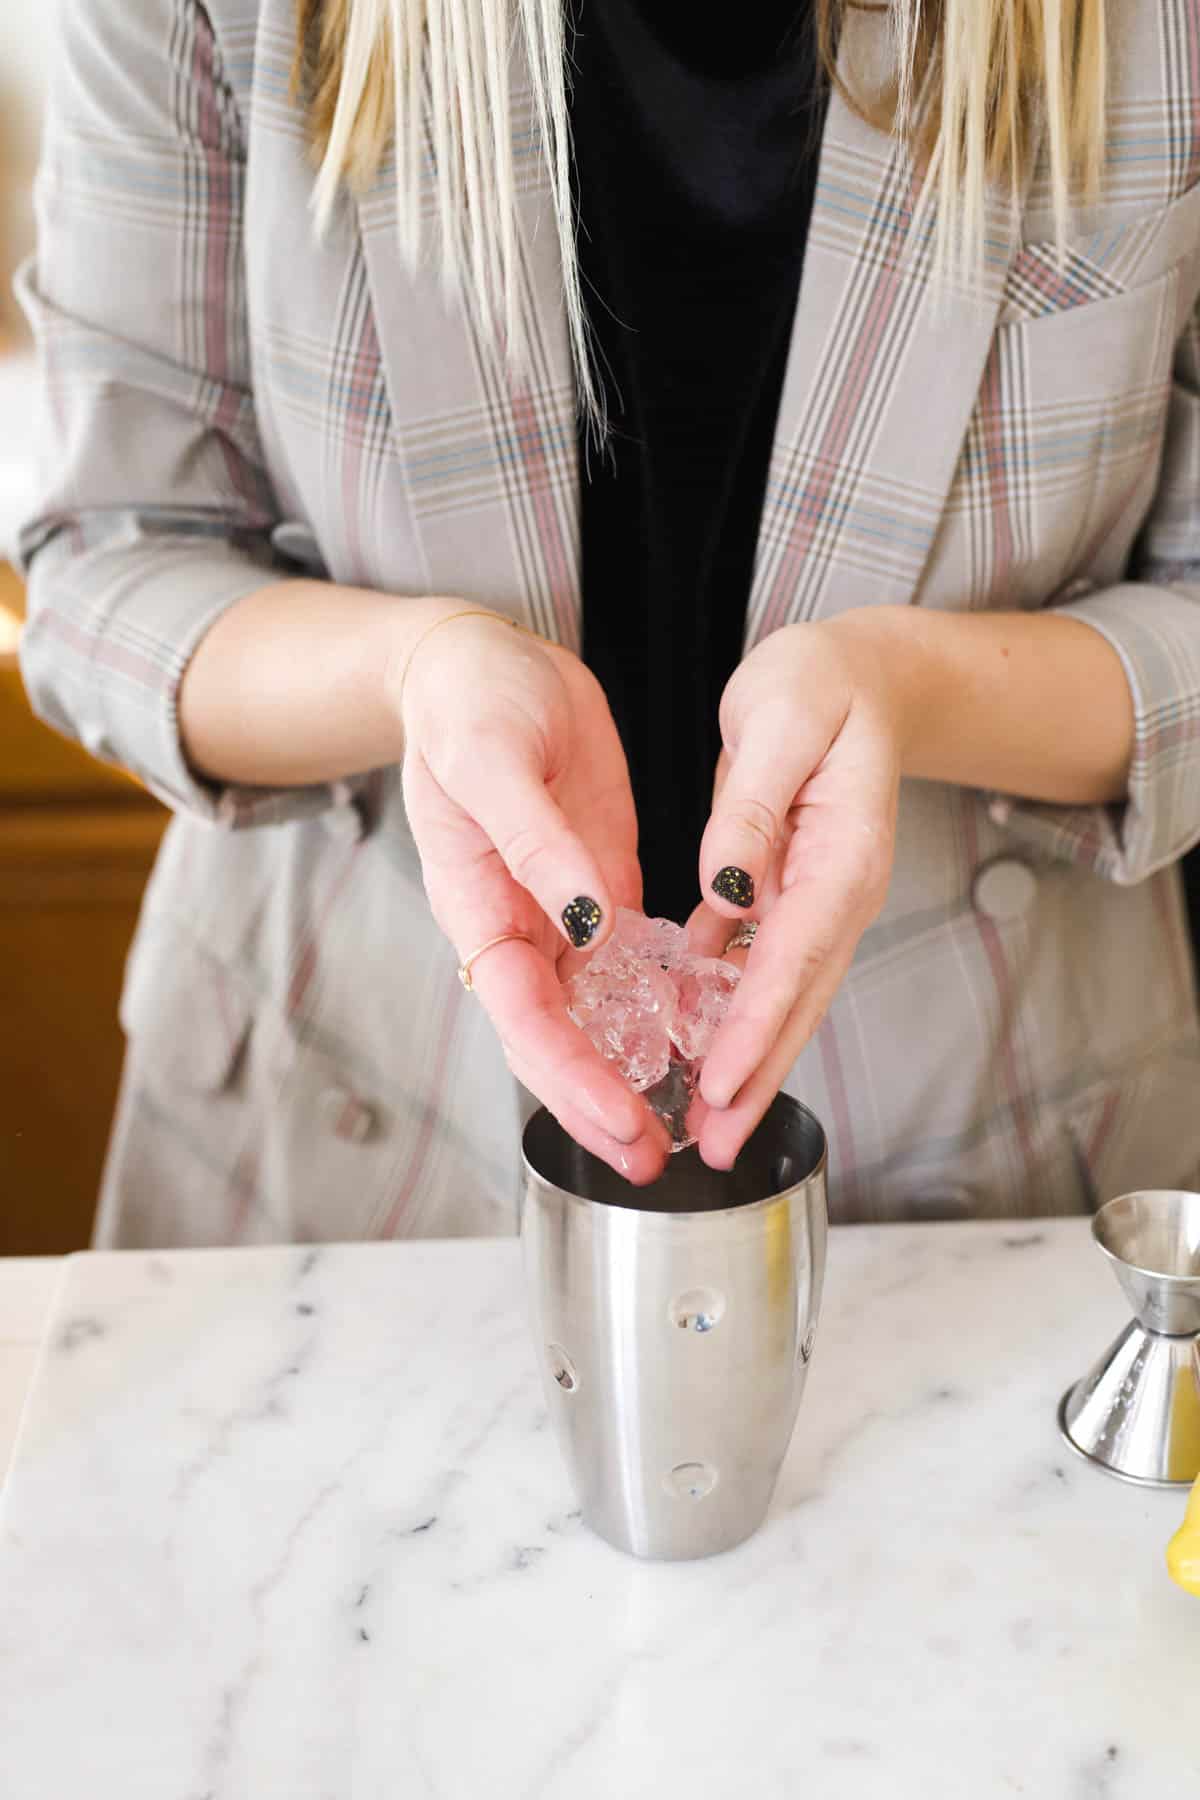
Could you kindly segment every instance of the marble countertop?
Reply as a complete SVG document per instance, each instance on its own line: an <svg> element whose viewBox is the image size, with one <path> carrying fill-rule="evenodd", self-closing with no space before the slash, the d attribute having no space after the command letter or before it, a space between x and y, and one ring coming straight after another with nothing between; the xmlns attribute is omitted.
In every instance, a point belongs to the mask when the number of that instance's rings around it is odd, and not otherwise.
<svg viewBox="0 0 1200 1800"><path fill-rule="evenodd" d="M0 1787L9 1800L617 1800L797 1800L1002 1800L1192 1800L1200 1786L1200 1605L1169 1584L1163 1555L1184 1497L1122 1485L1075 1458L1055 1433L1057 1398L1123 1323L1122 1301L1080 1221L845 1228L832 1234L825 1313L800 1421L767 1527L739 1550L703 1563L656 1565L625 1558L582 1528L545 1417L523 1311L518 1246L505 1240L68 1258L0 1508Z"/></svg>
<svg viewBox="0 0 1200 1800"><path fill-rule="evenodd" d="M61 1259L54 1257L0 1257L0 1487L5 1478L21 1412L33 1375L39 1347L60 1275Z"/></svg>

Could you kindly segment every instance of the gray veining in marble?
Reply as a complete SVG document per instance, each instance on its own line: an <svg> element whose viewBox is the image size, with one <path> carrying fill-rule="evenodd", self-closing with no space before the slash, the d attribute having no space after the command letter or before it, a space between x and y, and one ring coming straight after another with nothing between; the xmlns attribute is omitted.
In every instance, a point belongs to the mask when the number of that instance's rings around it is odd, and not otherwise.
<svg viewBox="0 0 1200 1800"><path fill-rule="evenodd" d="M77 1257L68 1264L0 1516L0 1793L7 1800L659 1800L917 1800L1194 1800L1200 1781L1200 1605L1169 1585L1162 1556L1183 1500L1118 1484L1071 1457L1053 1426L1058 1395L1121 1324L1121 1300L1077 1220L1021 1230L995 1224L849 1229L833 1233L825 1318L796 1436L768 1527L740 1550L698 1565L639 1565L591 1537L581 1525L541 1404L513 1242Z"/></svg>

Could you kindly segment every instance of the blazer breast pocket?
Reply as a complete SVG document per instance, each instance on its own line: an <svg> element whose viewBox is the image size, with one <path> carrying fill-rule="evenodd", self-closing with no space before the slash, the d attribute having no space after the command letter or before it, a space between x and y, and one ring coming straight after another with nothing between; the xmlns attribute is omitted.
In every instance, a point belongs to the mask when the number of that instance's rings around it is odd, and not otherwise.
<svg viewBox="0 0 1200 1800"><path fill-rule="evenodd" d="M1183 268L1177 263L1147 283L1101 300L998 326L949 509L965 509L996 538L993 577L1004 585L984 603L1037 607L1079 576L1104 584L1122 580L1132 545L1154 497L1165 436Z"/></svg>
<svg viewBox="0 0 1200 1800"><path fill-rule="evenodd" d="M1193 186L1165 205L1154 210L1098 207L1081 211L1066 236L1061 257L1053 233L1053 220L1041 214L1026 215L1024 240L1009 269L997 323L1002 326L1085 309L1149 285L1200 250L1200 185Z"/></svg>

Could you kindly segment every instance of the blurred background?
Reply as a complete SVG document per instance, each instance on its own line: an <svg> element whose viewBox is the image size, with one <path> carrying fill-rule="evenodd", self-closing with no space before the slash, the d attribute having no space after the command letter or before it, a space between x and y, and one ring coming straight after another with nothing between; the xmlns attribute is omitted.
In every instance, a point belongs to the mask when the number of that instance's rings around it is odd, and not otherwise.
<svg viewBox="0 0 1200 1800"><path fill-rule="evenodd" d="M15 529L29 494L35 411L31 356L11 289L12 272L32 241L32 186L53 36L47 0L0 0L0 1254L68 1251L86 1245L120 1068L121 1044L116 1011L122 966L165 813L131 781L103 768L34 720L25 701L15 659L23 608L22 585L11 563Z"/></svg>

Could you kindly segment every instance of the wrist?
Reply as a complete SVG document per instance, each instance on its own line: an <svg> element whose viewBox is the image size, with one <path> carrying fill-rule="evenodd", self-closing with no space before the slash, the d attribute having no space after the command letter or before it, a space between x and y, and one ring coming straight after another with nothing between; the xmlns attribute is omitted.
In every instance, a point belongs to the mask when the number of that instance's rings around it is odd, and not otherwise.
<svg viewBox="0 0 1200 1800"><path fill-rule="evenodd" d="M382 656L377 645L373 647L375 663L387 702L403 735L403 704L410 677L426 639L442 627L461 620L464 630L473 620L482 625L493 622L513 627L514 622L509 616L463 600L438 596L404 601L395 606Z"/></svg>
<svg viewBox="0 0 1200 1800"><path fill-rule="evenodd" d="M878 711L895 743L903 776L920 773L925 761L923 745L931 720L937 719L942 671L926 616L911 607L879 606L854 609L822 623L849 663L853 689Z"/></svg>

